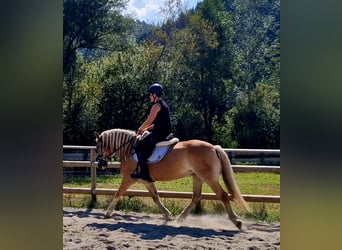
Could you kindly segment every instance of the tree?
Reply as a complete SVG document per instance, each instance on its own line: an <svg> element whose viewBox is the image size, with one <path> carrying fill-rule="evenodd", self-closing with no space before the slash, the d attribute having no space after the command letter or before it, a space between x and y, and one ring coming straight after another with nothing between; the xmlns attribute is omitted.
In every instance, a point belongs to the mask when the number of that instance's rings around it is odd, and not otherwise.
<svg viewBox="0 0 342 250"><path fill-rule="evenodd" d="M243 92L247 92L254 89L258 82L262 82L274 85L279 89L280 85L279 75L280 71L280 0L261 0L251 1L235 0L227 7L233 12L234 30L234 35L233 39L234 49L234 84Z"/></svg>
<svg viewBox="0 0 342 250"><path fill-rule="evenodd" d="M161 28L162 33L159 37L159 41L162 40L165 47L165 52L163 57L162 78L168 87L172 92L172 98L169 103L175 112L176 122L175 128L178 136L182 136L186 139L195 137L213 142L214 124L224 123L224 114L233 106L234 94L231 80L231 49L232 23L230 15L225 9L221 1L217 0L206 0L195 9L187 12L177 10L177 15L173 14L171 19L167 20ZM177 1L169 1L169 3L176 3ZM179 16L175 21L174 16Z"/></svg>
<svg viewBox="0 0 342 250"><path fill-rule="evenodd" d="M192 88L196 91L193 96L193 102L196 110L201 113L203 118L205 139L211 142L213 141L214 126L214 122L223 122L224 114L231 108L233 96L231 90L230 80L232 76L230 67L231 61L231 49L232 23L230 15L225 9L221 0L204 0L199 6L194 15L190 18L190 22L188 26L195 42L195 51L194 55L189 61L193 76Z"/></svg>
<svg viewBox="0 0 342 250"><path fill-rule="evenodd" d="M128 44L123 40L127 37L121 36L127 29L129 22L120 15L120 10L125 4L124 0L101 0L97 1L83 0L64 0L63 19L63 66L64 70L63 93L64 139L66 143L79 143L80 137L76 135L82 120L81 114L84 103L82 99L84 96L76 92L79 83L82 76L81 66L85 61L97 56L122 47L122 44Z"/></svg>
<svg viewBox="0 0 342 250"><path fill-rule="evenodd" d="M188 23L184 28L176 29L177 22L173 23L174 28L170 28L170 23L168 23L167 31L164 32L167 38L166 50L162 59L163 63L164 82L168 85L170 90L172 89L172 99L169 103L170 107L174 107L174 113L177 121L175 126L177 135L182 139L187 139L192 137L196 137L202 139L206 139L204 120L205 113L201 108L200 103L205 104L206 100L204 94L208 92L203 85L205 75L206 78L205 58L209 56L211 51L217 46L217 36L213 30L211 25L199 15L189 15Z"/></svg>
<svg viewBox="0 0 342 250"><path fill-rule="evenodd" d="M260 82L248 95L240 97L237 104L231 111L233 130L232 136L237 141L237 147L244 148L280 148L280 98L279 91L274 86Z"/></svg>
<svg viewBox="0 0 342 250"><path fill-rule="evenodd" d="M253 2L216 0L204 0L194 9L185 12L179 0L167 0L169 18L160 27L137 22L133 29L128 29L131 19L121 17L119 13L120 3L126 0L92 2L88 1L66 0L64 14L65 27L64 34L64 101L63 106L65 143L92 143L94 130L102 131L113 127L135 129L146 117L149 107L148 99L145 94L149 85L155 82L161 83L165 89L165 98L169 104L176 136L183 140L196 138L231 147L243 146L254 147L277 147L279 143L279 72L280 65L279 20L279 1L259 0ZM115 2L118 6L111 8L107 7Z"/></svg>
<svg viewBox="0 0 342 250"><path fill-rule="evenodd" d="M63 66L65 79L68 83L68 90L69 98L72 98L73 90L72 77L75 72L77 52L79 51L83 53L94 50L114 50L118 45L118 35L122 34L126 29L125 22L119 12L124 5L123 0L101 0L97 1L85 0L64 0L63 17Z"/></svg>
<svg viewBox="0 0 342 250"><path fill-rule="evenodd" d="M149 101L147 91L150 84L159 81L160 77L158 64L160 55L164 47L160 46L158 47L146 42L130 50L123 52L113 54L104 60L107 62L103 64L103 76L99 79L102 86L102 95L99 110L100 114L99 121L99 126L101 130L112 128L125 128L135 130L146 118L149 107Z"/></svg>

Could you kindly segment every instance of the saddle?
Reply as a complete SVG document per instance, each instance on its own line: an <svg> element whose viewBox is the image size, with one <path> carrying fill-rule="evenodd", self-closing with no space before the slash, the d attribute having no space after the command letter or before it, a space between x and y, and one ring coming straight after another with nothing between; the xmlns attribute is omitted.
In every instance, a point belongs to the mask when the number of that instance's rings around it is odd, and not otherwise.
<svg viewBox="0 0 342 250"><path fill-rule="evenodd" d="M167 140L161 141L156 144L154 149L151 155L147 160L148 165L149 164L152 163L156 163L163 159L170 149L172 145L173 145L179 142L179 139L174 137L170 139L168 139L168 138L172 137L172 134L167 137ZM134 151L133 154L133 160L136 162L138 162L138 158L136 153ZM142 136L142 137L146 136L145 132Z"/></svg>

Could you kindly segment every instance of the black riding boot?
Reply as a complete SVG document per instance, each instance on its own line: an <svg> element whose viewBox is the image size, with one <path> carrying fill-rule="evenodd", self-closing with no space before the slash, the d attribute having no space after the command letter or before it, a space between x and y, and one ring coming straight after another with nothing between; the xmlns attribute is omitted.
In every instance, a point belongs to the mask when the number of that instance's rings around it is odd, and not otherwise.
<svg viewBox="0 0 342 250"><path fill-rule="evenodd" d="M140 168L140 172L138 173L133 173L129 176L131 176L131 178L138 179L142 179L149 182L154 182L150 176L149 173L148 167L146 163L144 164L139 163Z"/></svg>

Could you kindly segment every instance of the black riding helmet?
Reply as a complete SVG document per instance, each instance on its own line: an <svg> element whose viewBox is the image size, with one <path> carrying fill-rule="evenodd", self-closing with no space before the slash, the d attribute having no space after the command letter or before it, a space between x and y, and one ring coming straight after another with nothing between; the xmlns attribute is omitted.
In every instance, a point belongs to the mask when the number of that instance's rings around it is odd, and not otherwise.
<svg viewBox="0 0 342 250"><path fill-rule="evenodd" d="M158 84L159 83L155 83L153 84L149 87L148 91L149 95L150 93L152 94L156 93L155 94L160 97L161 96L163 95L163 89L162 85Z"/></svg>

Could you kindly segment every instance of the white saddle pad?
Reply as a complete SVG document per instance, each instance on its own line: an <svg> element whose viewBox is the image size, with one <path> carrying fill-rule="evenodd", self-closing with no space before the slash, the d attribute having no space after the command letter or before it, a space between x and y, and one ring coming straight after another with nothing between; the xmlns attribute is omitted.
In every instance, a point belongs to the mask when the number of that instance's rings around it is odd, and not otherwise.
<svg viewBox="0 0 342 250"><path fill-rule="evenodd" d="M169 151L170 145L166 146L161 146L155 147L155 148L150 157L148 158L147 163L156 163L160 161L167 153ZM138 162L138 158L136 153L134 153L133 156L134 161Z"/></svg>

